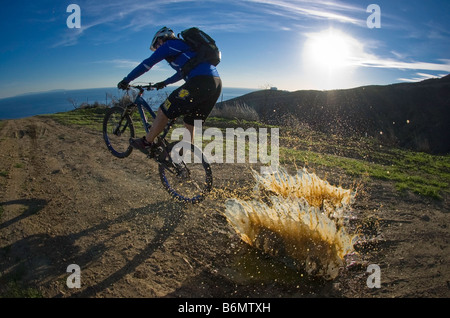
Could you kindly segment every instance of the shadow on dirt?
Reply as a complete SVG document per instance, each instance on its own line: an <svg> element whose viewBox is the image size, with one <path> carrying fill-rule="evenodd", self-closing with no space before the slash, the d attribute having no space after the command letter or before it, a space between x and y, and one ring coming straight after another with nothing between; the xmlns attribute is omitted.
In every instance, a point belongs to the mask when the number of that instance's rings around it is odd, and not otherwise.
<svg viewBox="0 0 450 318"><path fill-rule="evenodd" d="M9 226L19 221L37 213L41 210L46 206L48 202L42 199L22 199L18 200L14 200L5 202L1 202L0 205L2 207L10 205L23 205L28 208L22 213L14 218L0 224L0 230Z"/></svg>
<svg viewBox="0 0 450 318"><path fill-rule="evenodd" d="M128 274L135 272L136 268L152 255L157 249L161 247L164 243L172 234L184 216L183 212L184 208L184 205L176 202L166 203L168 202L159 202L142 208L133 209L125 215L115 220L100 225L89 230L88 232L100 230L104 230L113 224L121 223L129 220L133 220L136 215L141 214L156 213L159 211L165 211L164 218L164 222L163 226L156 230L156 234L153 238L142 251L134 256L131 261L127 262L123 267L113 273L103 280L96 284L89 287L83 291L73 294L72 297L93 297L99 292L111 286ZM86 236L89 233L79 233ZM108 250L105 247L104 251Z"/></svg>
<svg viewBox="0 0 450 318"><path fill-rule="evenodd" d="M103 222L79 232L60 236L54 236L47 234L40 234L28 236L5 247L0 250L0 271L3 275L0 282L4 287L0 289L0 296L10 296L15 297L15 292L8 287L13 285L15 290L18 286L23 289L39 285L52 285L61 290L55 297L68 297L67 293L62 293L61 285L65 286L65 279L70 274L64 274L64 282L62 282L61 273L66 273L66 269L69 264L74 263L85 269L91 263L100 259L109 249L104 240L99 240L85 251L80 251L77 241L89 236L95 237L102 232L109 233L111 227L119 226L123 223L133 222L137 215L156 215L155 217L163 218L164 222L162 226L157 228L154 237L145 247L120 269L114 272L101 281L78 292L74 290L70 297L95 297L97 293L111 286L128 274L134 272L136 268L152 255L172 234L184 216L185 205L175 202L159 202L141 208L132 209L127 213L117 218ZM24 204L30 207L19 216L2 224L0 228L4 228L30 215L38 212L46 204L44 200L19 200L3 203L1 205L14 204ZM164 214L158 212L164 210ZM109 234L110 239L114 238Z"/></svg>

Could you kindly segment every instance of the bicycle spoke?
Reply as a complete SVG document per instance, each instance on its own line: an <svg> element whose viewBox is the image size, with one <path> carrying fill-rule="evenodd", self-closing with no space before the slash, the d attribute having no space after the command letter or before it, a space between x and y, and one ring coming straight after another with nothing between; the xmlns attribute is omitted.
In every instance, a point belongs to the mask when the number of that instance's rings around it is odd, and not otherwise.
<svg viewBox="0 0 450 318"><path fill-rule="evenodd" d="M186 151L183 157L184 161L171 165L172 169L170 169L161 164L160 173L162 182L171 195L181 201L195 203L201 201L207 195L211 188L212 182L212 175L209 164L205 162L201 153L185 149L183 150ZM188 147L193 147L190 143ZM174 168L176 172L172 173ZM197 159L193 157L197 155Z"/></svg>
<svg viewBox="0 0 450 318"><path fill-rule="evenodd" d="M109 110L105 116L103 124L103 136L106 144L108 148L114 156L121 158L125 158L131 153L132 149L129 144L129 139L134 137L134 129L131 118L128 114L125 114L124 109L120 107L114 107Z"/></svg>

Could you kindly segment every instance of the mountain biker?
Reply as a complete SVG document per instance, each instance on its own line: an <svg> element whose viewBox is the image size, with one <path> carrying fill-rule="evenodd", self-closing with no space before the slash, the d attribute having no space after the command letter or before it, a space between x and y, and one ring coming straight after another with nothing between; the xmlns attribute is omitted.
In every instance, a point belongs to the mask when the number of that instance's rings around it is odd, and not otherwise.
<svg viewBox="0 0 450 318"><path fill-rule="evenodd" d="M192 142L194 134L194 120L201 120L204 122L210 113L221 93L222 86L222 82L216 67L207 62L200 63L185 75L183 73L183 65L197 54L182 40L175 36L174 32L169 28L163 27L155 34L151 43L150 50L154 52L151 56L143 61L124 78L118 85L118 89L127 89L130 82L134 80L148 71L156 64L165 59L175 71L176 69L176 74L161 82L155 84L156 88L159 90L184 78L185 83L180 87L172 92L169 96L160 106L155 119L146 136L139 138L134 138L130 139L130 145L146 154L152 156L152 151L156 146L155 138L163 131L169 119L174 119L184 114L184 123L185 127L190 133Z"/></svg>

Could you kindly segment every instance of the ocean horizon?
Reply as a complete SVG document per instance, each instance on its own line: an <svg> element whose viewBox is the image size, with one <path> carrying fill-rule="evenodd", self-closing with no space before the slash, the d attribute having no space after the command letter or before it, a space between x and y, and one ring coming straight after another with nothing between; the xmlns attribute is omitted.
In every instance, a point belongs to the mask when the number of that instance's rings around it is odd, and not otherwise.
<svg viewBox="0 0 450 318"><path fill-rule="evenodd" d="M45 92L27 93L12 97L9 97L0 99L0 120L9 119L15 119L29 117L37 115L51 114L73 110L85 103L92 104L96 102L102 104L110 105L114 98L116 100L124 96L125 92L116 88L98 88L70 90L54 90ZM157 109L159 106L171 92L177 88L176 86L170 86L158 91L145 91L144 97L152 108ZM218 102L229 100L257 90L258 89L238 88L230 88L224 87Z"/></svg>

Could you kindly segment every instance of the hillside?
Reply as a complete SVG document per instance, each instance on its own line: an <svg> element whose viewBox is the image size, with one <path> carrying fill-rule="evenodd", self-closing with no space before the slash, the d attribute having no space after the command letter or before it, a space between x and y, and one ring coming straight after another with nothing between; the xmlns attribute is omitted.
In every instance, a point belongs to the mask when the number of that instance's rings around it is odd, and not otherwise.
<svg viewBox="0 0 450 318"><path fill-rule="evenodd" d="M283 124L289 116L294 116L301 124L306 125L315 130L328 134L346 136L372 136L384 143L414 150L446 155L450 150L450 104L450 75L439 79L431 79L416 83L406 83L383 86L368 86L342 90L320 91L298 91L292 92L268 90L254 92L223 103L232 104L236 102L243 102L256 110L264 122L272 124Z"/></svg>
<svg viewBox="0 0 450 318"><path fill-rule="evenodd" d="M34 297L57 298L77 297L116 298L122 297L175 298L205 297L224 298L270 297L277 298L322 297L447 297L449 290L449 225L448 156L435 156L383 147L369 140L335 139L306 130L301 138L281 127L280 155L283 166L291 172L304 166L332 184L358 188L358 192L350 220L353 228L368 238L358 244L359 260L341 269L339 277L331 281L310 278L307 273L249 247L242 241L224 217L225 203L228 198L252 199L255 182L251 174L252 164L213 164L214 189L210 196L199 205L187 206L173 201L161 186L155 162L149 162L142 154L135 152L127 159L116 159L106 150L101 133L102 109L93 109L0 122L0 229L0 297ZM81 266L81 287L72 289L67 287L67 268L71 263ZM368 288L367 264L378 264L381 269L381 288ZM210 119L210 126L232 126L234 122ZM339 148L348 155L329 155L327 150ZM178 309L167 305L163 310L170 312Z"/></svg>

